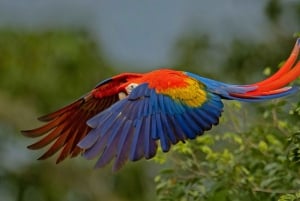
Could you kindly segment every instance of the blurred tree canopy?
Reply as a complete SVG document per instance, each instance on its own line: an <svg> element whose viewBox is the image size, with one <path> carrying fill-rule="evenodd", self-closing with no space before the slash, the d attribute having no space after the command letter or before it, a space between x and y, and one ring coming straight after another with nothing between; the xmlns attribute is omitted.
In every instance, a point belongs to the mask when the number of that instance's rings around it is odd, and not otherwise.
<svg viewBox="0 0 300 201"><path fill-rule="evenodd" d="M101 80L114 75L115 71L104 58L99 45L86 33L82 31L66 30L58 30L35 32L8 30L0 30L0 104L1 108L0 115L0 156L2 160L0 167L0 200L36 201L83 200L111 200L115 201L126 200L151 200L154 195L154 189L151 194L145 190L149 183L155 184L152 180L146 179L149 177L140 165L124 168L123 174L111 174L109 169L101 171L92 171L93 163L86 161L79 161L75 159L71 162L67 161L61 164L61 169L54 165L54 161L37 162L33 151L29 156L26 147L31 141L20 135L19 130L25 128L30 129L34 124L34 119L37 115L52 111L89 91Z"/></svg>
<svg viewBox="0 0 300 201"><path fill-rule="evenodd" d="M300 109L299 94L287 99L252 105L233 102L226 103L221 125L195 140L172 147L171 153L158 155L155 159L160 165L147 162L130 163L117 174L111 174L109 167L102 170L92 171L93 163L80 158L66 161L57 167L52 160L41 162L34 161L37 153L29 151L24 148L32 141L20 135L19 130L35 124L34 117L54 110L87 92L101 80L118 72L106 58L100 46L84 31L70 30L28 31L24 30L0 29L0 159L0 200L37 201L58 201L62 200L79 201L93 200L132 201L162 200L166 201L217 200L249 201L274 200L285 201L300 200L300 178L299 173L300 150ZM228 47L216 47L209 35L201 32L185 34L174 44L173 58L176 69L190 71L219 80L244 83L258 80L277 70L281 63L288 55L294 43L294 38L280 29L280 21L287 12L293 10L300 24L300 2L287 8L283 8L280 0L268 0L264 12L274 31L273 37L265 41L251 41L239 38L234 39ZM213 69L210 65L214 58L220 60L220 67ZM156 169L162 169L158 174Z"/></svg>
<svg viewBox="0 0 300 201"><path fill-rule="evenodd" d="M93 40L89 38L87 33L78 31L74 33L71 31L48 31L39 33L31 32L18 32L10 30L2 30L0 40L0 71L1 77L0 84L0 88L7 90L16 98L30 98L38 108L44 111L51 109L50 101L56 106L63 102L72 98L76 94L79 96L88 90L100 80L110 76L114 71L105 60L102 56L101 50Z"/></svg>
<svg viewBox="0 0 300 201"><path fill-rule="evenodd" d="M250 114L254 111L236 102L231 102L226 104L224 116L222 117L221 124L219 128L196 139L195 142L188 142L175 147L173 157L167 160L171 165L166 169L162 170L160 174L155 178L157 184L156 189L160 200L221 200L219 201L234 200L239 201L284 200L288 201L295 200L300 188L300 171L299 164L300 160L299 141L300 137L299 133L300 129L299 120L299 105L289 104L283 100L279 100L264 104L259 113L264 115L255 115L255 120L252 119Z"/></svg>
<svg viewBox="0 0 300 201"><path fill-rule="evenodd" d="M235 102L226 102L223 116L221 120L221 125L206 133L194 141L179 145L173 148L172 155L167 157L163 154L159 155L156 160L163 164L169 164L155 178L157 195L159 200L170 201L214 200L223 201L231 200L238 201L259 201L264 200L293 201L300 200L300 153L299 94L284 100L277 100L261 104L243 104ZM237 83L247 83L260 80L274 72L278 69L291 50L295 39L289 36L284 35L281 29L280 21L285 9L281 5L281 0L269 0L265 8L265 14L275 32L271 39L264 42L252 41L238 38L233 40L229 48L217 47L216 54L226 53L221 62L222 68L218 68L218 73L214 74L214 78L230 81L234 80ZM191 70L198 72L197 66L202 66L207 64L205 59L197 58L205 58L214 45L208 35L192 35L192 37L179 39L183 44L176 50L181 55L189 55L178 59L178 63L183 65L188 64ZM289 9L299 15L300 2ZM202 69L210 74L214 69Z"/></svg>

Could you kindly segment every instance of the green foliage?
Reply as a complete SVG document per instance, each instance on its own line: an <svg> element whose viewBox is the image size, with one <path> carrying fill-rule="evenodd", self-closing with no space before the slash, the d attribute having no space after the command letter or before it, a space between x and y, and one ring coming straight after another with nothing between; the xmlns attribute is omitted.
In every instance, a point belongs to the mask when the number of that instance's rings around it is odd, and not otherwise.
<svg viewBox="0 0 300 201"><path fill-rule="evenodd" d="M297 22L300 22L300 2L296 2L298 3L292 7L295 9L297 18L295 18L299 21Z"/></svg>
<svg viewBox="0 0 300 201"><path fill-rule="evenodd" d="M276 23L277 23L279 19L281 14L282 14L282 6L279 4L281 4L280 0L269 0L269 1L266 5L265 9L265 13L271 22Z"/></svg>
<svg viewBox="0 0 300 201"><path fill-rule="evenodd" d="M199 200L224 200L245 201L278 200L279 196L282 201L297 194L288 195L292 192L296 192L300 189L299 146L299 133L295 133L300 127L300 125L296 123L299 118L288 114L287 110L288 106L284 101L275 101L270 104L264 105L259 114L265 114L262 116L257 115L250 126L248 121L252 117L244 111L250 109L245 106L234 102L226 105L225 111L225 115L222 120L222 124L228 124L233 123L231 128L222 129L218 131L213 131L202 136L193 141L189 141L184 144L180 144L174 147L171 160L166 161L172 164L167 170L163 170L155 179L156 185L156 189L159 200L178 200L182 201ZM255 110L251 108L252 114ZM295 108L290 111L299 110ZM221 131L226 129L226 133Z"/></svg>
<svg viewBox="0 0 300 201"><path fill-rule="evenodd" d="M278 201L299 201L300 199L300 190L299 192L292 194L286 194L281 196Z"/></svg>
<svg viewBox="0 0 300 201"><path fill-rule="evenodd" d="M36 113L43 114L57 109L89 91L101 80L113 76L115 70L108 67L107 61L102 56L101 48L87 33L80 31L54 31L33 32L10 30L0 30L0 156L1 160L0 169L0 200L37 201L58 201L62 200L83 201L111 200L115 201L136 200L152 200L154 190L149 190L145 171L137 164L124 168L121 174L112 174L110 168L93 171L93 163L81 158L65 161L56 167L54 159L43 161L35 160L42 151L34 152L26 149L27 145L33 142L20 134L19 130L34 128Z"/></svg>
<svg viewBox="0 0 300 201"><path fill-rule="evenodd" d="M225 60L223 65L224 69L223 73L226 73L227 77L235 80L239 80L239 82L250 82L257 81L260 77L262 80L262 69L267 66L274 72L278 69L278 62L281 61L277 59L283 59L287 58L290 51L295 41L292 37L283 37L279 36L273 41L269 41L265 43L256 43L252 41L248 41L237 39L232 42L230 50Z"/></svg>
<svg viewBox="0 0 300 201"><path fill-rule="evenodd" d="M187 36L183 36L179 38L175 46L174 56L176 59L176 66L184 66L186 71L189 71L189 69L194 69L200 66L203 66L203 61L205 61L206 52L210 46L210 43L209 36L207 35L197 33L193 33L192 35Z"/></svg>
<svg viewBox="0 0 300 201"><path fill-rule="evenodd" d="M79 31L75 32L71 31L52 31L36 33L37 32L21 32L2 30L0 33L0 90L7 90L14 98L29 98L41 109L48 112L52 109L52 105L58 106L63 102L67 103L75 95L79 96L90 90L98 81L111 75L113 70L109 68L106 62L101 56L101 52L94 41L84 32Z"/></svg>

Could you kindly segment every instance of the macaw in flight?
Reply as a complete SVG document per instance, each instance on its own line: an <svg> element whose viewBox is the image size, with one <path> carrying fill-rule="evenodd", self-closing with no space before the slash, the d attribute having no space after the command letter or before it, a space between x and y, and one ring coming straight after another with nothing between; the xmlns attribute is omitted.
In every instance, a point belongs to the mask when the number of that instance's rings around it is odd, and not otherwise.
<svg viewBox="0 0 300 201"><path fill-rule="evenodd" d="M289 57L280 69L274 74L263 81L247 85L232 85L199 76L189 72L177 71L169 69L161 69L142 74L134 73L123 73L107 79L101 82L91 91L74 102L54 112L39 118L45 124L40 127L32 130L21 131L27 137L37 137L44 136L40 140L27 147L31 149L40 149L51 143L50 148L38 159L46 159L61 150L57 160L57 164L69 156L74 157L81 153L85 158L90 159L99 156L95 167L103 167L114 159L113 171L118 171L128 160L136 161L142 158L150 159L155 156L159 142L163 152L168 152L171 146L189 139L194 139L205 131L210 130L213 125L217 125L223 109L222 99L250 102L257 102L286 96L299 91L297 86L286 86L300 75L300 61L297 61L300 48L300 39L299 37Z"/></svg>

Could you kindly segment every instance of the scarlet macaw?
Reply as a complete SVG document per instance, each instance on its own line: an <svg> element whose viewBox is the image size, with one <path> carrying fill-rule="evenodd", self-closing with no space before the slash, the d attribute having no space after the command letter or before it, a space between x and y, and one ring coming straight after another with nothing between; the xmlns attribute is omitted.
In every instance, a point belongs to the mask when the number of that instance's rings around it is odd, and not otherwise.
<svg viewBox="0 0 300 201"><path fill-rule="evenodd" d="M22 131L25 136L32 137L45 136L28 148L33 149L39 149L53 142L52 146L38 159L46 159L61 150L57 163L69 156L74 157L83 151L83 156L88 159L100 156L95 167L102 167L114 159L113 171L120 169L128 159L134 161L144 158L149 159L155 156L159 140L163 152L168 152L171 146L181 141L183 142L188 139L193 139L210 129L213 125L217 125L223 109L222 99L235 100L250 102L262 101L282 97L296 92L298 88L294 86L285 86L300 76L300 60L295 64L298 57L300 46L300 38L298 38L291 55L280 69L270 77L260 82L248 85L236 85L228 84L202 77L193 73L164 69L156 70L145 74L129 73L124 73L105 80L99 83L94 89L71 104L62 108L57 111L39 118L45 124L37 129Z"/></svg>

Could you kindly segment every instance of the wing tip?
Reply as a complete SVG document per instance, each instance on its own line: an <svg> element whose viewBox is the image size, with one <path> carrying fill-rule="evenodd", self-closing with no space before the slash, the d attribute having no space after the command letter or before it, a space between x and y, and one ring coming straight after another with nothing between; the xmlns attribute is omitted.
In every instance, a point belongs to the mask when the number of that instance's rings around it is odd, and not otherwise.
<svg viewBox="0 0 300 201"><path fill-rule="evenodd" d="M36 159L40 161L43 160L44 160L50 157L47 153L48 152L45 153L39 157Z"/></svg>
<svg viewBox="0 0 300 201"><path fill-rule="evenodd" d="M37 132L37 130L36 129L32 129L30 130L20 130L20 133L24 136L32 138L38 137L44 134L42 133Z"/></svg>
<svg viewBox="0 0 300 201"><path fill-rule="evenodd" d="M40 146L39 147L37 143L34 143L27 146L27 148L31 150L37 150L43 147Z"/></svg>
<svg viewBox="0 0 300 201"><path fill-rule="evenodd" d="M20 133L23 135L27 137L31 137L32 136L31 131L32 130L20 130Z"/></svg>
<svg viewBox="0 0 300 201"><path fill-rule="evenodd" d="M43 122L47 122L53 119L48 116L50 115L44 115L39 117L38 116L37 120Z"/></svg>

